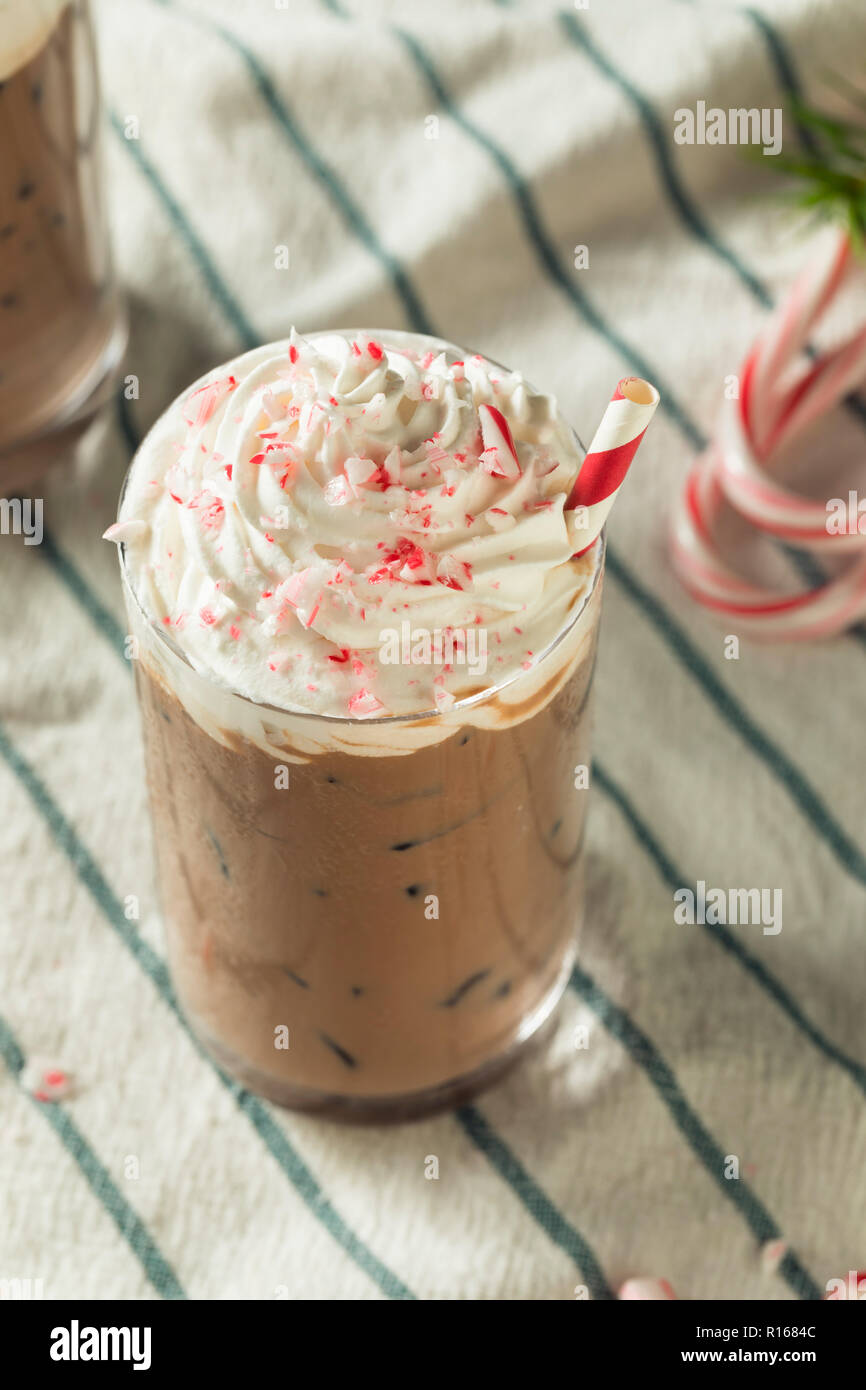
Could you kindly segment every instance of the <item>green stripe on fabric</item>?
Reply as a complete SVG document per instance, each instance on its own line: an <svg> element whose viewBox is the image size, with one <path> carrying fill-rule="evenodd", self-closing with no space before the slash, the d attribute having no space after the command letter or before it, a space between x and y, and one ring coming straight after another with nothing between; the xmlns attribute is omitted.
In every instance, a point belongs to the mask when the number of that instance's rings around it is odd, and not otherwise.
<svg viewBox="0 0 866 1390"><path fill-rule="evenodd" d="M161 1252L141 1219L116 1186L110 1174L62 1104L41 1102L27 1093L29 1099L56 1134L94 1195L114 1223L120 1234L140 1263L149 1281L162 1298L169 1300L185 1300L187 1296L171 1266ZM0 1053L10 1071L20 1085L20 1075L25 1065L25 1056L9 1024L0 1016Z"/></svg>
<svg viewBox="0 0 866 1390"><path fill-rule="evenodd" d="M696 237L732 268L754 296L766 308L771 307L773 301L766 287L719 237L704 219L699 210L688 196L674 166L668 136L649 100L595 44L575 14L566 11L560 13L559 20L567 36L584 54L601 73L609 79L626 98L636 112L647 136L654 155L660 179L680 216Z"/></svg>
<svg viewBox="0 0 866 1390"><path fill-rule="evenodd" d="M97 629L122 658L126 659L124 649L126 634L114 616L99 599L78 571L62 553L49 529L45 526L39 552L41 556L51 567L78 604L82 607Z"/></svg>
<svg viewBox="0 0 866 1390"><path fill-rule="evenodd" d="M127 399L122 382L115 395L115 407L117 422L122 436L129 450L130 460L137 450L140 441L131 412L131 402Z"/></svg>
<svg viewBox="0 0 866 1390"><path fill-rule="evenodd" d="M661 394L661 406L675 421L694 447L703 448L708 440L679 403L672 389L639 351L630 344L610 325L587 295L564 271L556 245L548 236L543 226L529 187L504 150L466 116L449 95L429 56L415 37L395 25L391 30L402 43L427 81L435 98L452 119L471 139L488 153L505 179L516 202L526 233L550 279L563 291L580 314L638 374L653 380Z"/></svg>
<svg viewBox="0 0 866 1390"><path fill-rule="evenodd" d="M547 1234L553 1243L560 1247L575 1263L583 1275L592 1298L596 1300L611 1300L614 1295L591 1247L578 1230L564 1217L482 1115L474 1106L464 1106L455 1112L455 1117L468 1137L485 1156L522 1203L533 1219Z"/></svg>
<svg viewBox="0 0 866 1390"><path fill-rule="evenodd" d="M698 683L729 727L737 732L786 790L812 828L831 850L842 867L861 884L866 885L866 858L833 815L824 799L775 742L764 732L738 700L724 685L704 656L673 617L627 567L612 548L608 545L606 566L684 666Z"/></svg>
<svg viewBox="0 0 866 1390"><path fill-rule="evenodd" d="M762 1244L781 1235L779 1228L767 1209L742 1178L725 1178L726 1155L689 1104L672 1070L651 1040L618 1005L609 998L586 971L575 966L570 981L571 989L589 1006L612 1035L621 1043L637 1066L646 1074L689 1146L725 1196L741 1214L755 1237ZM821 1300L821 1290L794 1254L789 1251L778 1271L798 1296L805 1299Z"/></svg>
<svg viewBox="0 0 866 1390"><path fill-rule="evenodd" d="M245 1114L267 1147L315 1217L359 1268L363 1270L390 1300L415 1301L416 1296L400 1278L387 1267L351 1229L324 1194L316 1178L264 1104L254 1095L227 1077L214 1064L214 1069L233 1094L240 1110Z"/></svg>
<svg viewBox="0 0 866 1390"><path fill-rule="evenodd" d="M122 903L117 899L91 855L40 779L0 726L0 756L27 792L47 826L57 847L62 851L110 925L136 959L193 1042L200 1056L207 1061L249 1120L310 1211L353 1261L371 1278L389 1299L409 1300L415 1297L404 1283L377 1258L351 1230L322 1191L313 1174L270 1115L264 1104L232 1080L215 1064L191 1032L180 1010L164 963L125 917Z"/></svg>
<svg viewBox="0 0 866 1390"><path fill-rule="evenodd" d="M702 928L723 949L733 956L762 989L776 1002L789 1019L827 1059L839 1065L852 1079L866 1096L866 1067L846 1053L822 1033L803 1011L788 990L759 959L750 953L727 925L704 923ZM647 824L639 815L622 787L596 759L593 764L592 778L604 794L617 805L635 837L654 864L663 882L673 891L694 882L673 864Z"/></svg>
<svg viewBox="0 0 866 1390"><path fill-rule="evenodd" d="M260 337L219 275L207 249L192 227L175 198L143 151L140 139L126 139L123 122L115 112L109 111L109 118L112 129L160 200L168 210L181 238L215 299L245 347L250 349L262 342Z"/></svg>
<svg viewBox="0 0 866 1390"><path fill-rule="evenodd" d="M803 90L792 61L778 34L767 19L755 7L745 6L740 11L748 17L757 29L764 43L780 87L793 102L802 100ZM798 122L797 129L799 138L804 147L811 153L817 153L817 145L811 130Z"/></svg>
<svg viewBox="0 0 866 1390"><path fill-rule="evenodd" d="M170 0L152 0L162 8L174 11L188 21L220 37L244 61L255 86L278 126L287 137L311 173L325 188L337 205L351 233L371 254L385 270L414 330L431 335L432 330L424 308L408 276L397 258L383 246L372 226L333 170L308 140L286 104L277 92L270 77L253 51L229 29L204 15L190 11Z"/></svg>

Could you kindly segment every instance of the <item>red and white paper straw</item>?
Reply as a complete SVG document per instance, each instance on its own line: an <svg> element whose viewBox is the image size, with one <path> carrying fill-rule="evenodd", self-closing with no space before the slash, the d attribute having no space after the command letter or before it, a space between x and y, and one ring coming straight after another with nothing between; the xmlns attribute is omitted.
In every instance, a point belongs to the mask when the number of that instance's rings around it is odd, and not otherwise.
<svg viewBox="0 0 866 1390"><path fill-rule="evenodd" d="M638 377L627 377L619 382L597 429L565 506L569 536L576 547L575 555L582 555L594 544L609 514L624 478L659 402L659 392L648 382Z"/></svg>
<svg viewBox="0 0 866 1390"><path fill-rule="evenodd" d="M809 334L850 273L852 262L847 238L837 236L821 257L812 262L741 367L739 399L725 401L716 438L690 472L675 510L672 529L673 563L683 583L697 601L731 621L737 630L769 640L802 640L836 635L866 616L866 535L859 532L856 513L842 529L828 529L828 503L802 497L778 482L769 471L777 452L833 407L866 375L866 328L856 332L849 341L813 361L803 353ZM745 580L723 558L716 539L719 522L726 503L753 526L780 541L812 551L854 555L853 562L840 576L804 592L779 592Z"/></svg>

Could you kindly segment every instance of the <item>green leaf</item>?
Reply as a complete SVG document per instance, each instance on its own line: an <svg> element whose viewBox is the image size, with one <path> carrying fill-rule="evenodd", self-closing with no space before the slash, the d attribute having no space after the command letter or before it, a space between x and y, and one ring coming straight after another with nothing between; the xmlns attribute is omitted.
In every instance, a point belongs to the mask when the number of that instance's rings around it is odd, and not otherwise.
<svg viewBox="0 0 866 1390"><path fill-rule="evenodd" d="M840 221L847 227L852 246L857 253L866 255L866 123L844 119L795 99L790 105L790 112L798 126L812 135L816 152L791 155L783 153L768 162L762 160L762 166L788 179L792 186L786 199L791 205L825 218ZM833 74L831 80L836 90L846 97L851 105L866 112L866 94L841 75ZM762 153L754 148L749 154Z"/></svg>

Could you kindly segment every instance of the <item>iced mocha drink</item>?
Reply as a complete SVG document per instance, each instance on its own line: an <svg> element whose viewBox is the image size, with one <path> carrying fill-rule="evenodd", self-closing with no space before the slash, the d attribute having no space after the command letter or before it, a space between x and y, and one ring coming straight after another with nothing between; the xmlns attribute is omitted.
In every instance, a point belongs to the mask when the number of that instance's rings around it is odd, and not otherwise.
<svg viewBox="0 0 866 1390"><path fill-rule="evenodd" d="M565 985L580 930L590 690L600 606L601 541L580 557L564 506L581 460L552 400L487 360L412 334L299 336L252 352L205 378L168 409L134 459L113 538L118 538L135 650L163 909L173 979L192 1025L224 1066L255 1090L284 1104L349 1118L399 1118L458 1101L500 1073L552 1010Z"/></svg>

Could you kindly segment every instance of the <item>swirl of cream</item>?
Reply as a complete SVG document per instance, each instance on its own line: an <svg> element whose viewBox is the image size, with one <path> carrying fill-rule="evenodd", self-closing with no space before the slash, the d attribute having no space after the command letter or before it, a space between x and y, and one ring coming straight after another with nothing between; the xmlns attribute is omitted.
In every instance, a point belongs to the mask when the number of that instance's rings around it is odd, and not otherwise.
<svg viewBox="0 0 866 1390"><path fill-rule="evenodd" d="M457 349L437 339L400 333L299 336L254 350L208 375L170 406L144 440L132 464L114 539L123 540L130 584L150 619L162 623L196 669L249 699L320 714L365 717L443 709L530 666L563 626L586 582L586 566L575 565L563 508L581 460L554 401L479 355L463 359Z"/></svg>

